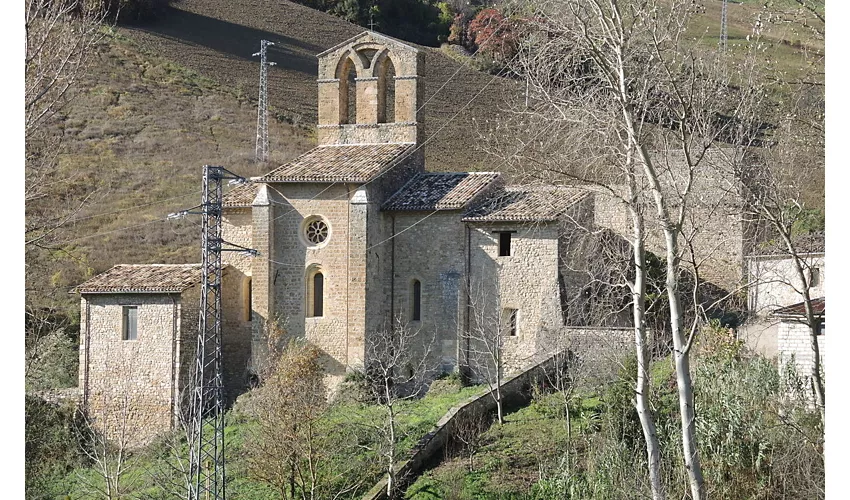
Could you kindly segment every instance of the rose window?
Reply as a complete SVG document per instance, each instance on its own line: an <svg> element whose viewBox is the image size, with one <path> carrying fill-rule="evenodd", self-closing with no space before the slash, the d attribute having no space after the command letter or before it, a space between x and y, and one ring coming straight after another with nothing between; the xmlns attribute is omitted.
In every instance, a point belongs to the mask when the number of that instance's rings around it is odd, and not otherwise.
<svg viewBox="0 0 850 500"><path fill-rule="evenodd" d="M308 242L314 245L322 244L328 238L328 226L323 220L317 219L319 220L314 220L308 223L305 229L305 235Z"/></svg>

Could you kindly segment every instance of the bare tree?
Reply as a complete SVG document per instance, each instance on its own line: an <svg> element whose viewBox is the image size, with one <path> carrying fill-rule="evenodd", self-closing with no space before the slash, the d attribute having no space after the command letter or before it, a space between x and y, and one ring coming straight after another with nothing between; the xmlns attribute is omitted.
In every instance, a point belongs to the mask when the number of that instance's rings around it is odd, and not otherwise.
<svg viewBox="0 0 850 500"><path fill-rule="evenodd" d="M804 306L804 322L809 329L813 359L810 373L805 375L822 418L825 404L825 392L818 340L819 319L815 310L813 291L820 279L816 261L810 255L823 251L823 219L825 103L821 52L806 51L810 64L791 78L774 67L769 57L758 61L759 80L747 83L764 93L776 92L784 96L779 106L765 98L753 107L752 118L741 124L749 130L759 129L765 121L773 124L767 137L762 141L766 147L756 148L755 134L750 133L741 141L737 157L730 160L742 182L728 186L742 197L744 216L753 222L754 230L751 236L756 252L766 244L772 252L789 258L792 267L790 275L753 276L754 281L778 280L795 291ZM790 12L772 4L766 20L753 31L755 41L781 23L810 31L814 43L823 42L824 25L823 2L798 0L799 9Z"/></svg>
<svg viewBox="0 0 850 500"><path fill-rule="evenodd" d="M421 396L426 387L427 380L435 374L434 365L431 353L435 341L433 337L428 337L418 330L412 330L398 319L391 329L373 332L367 340L365 376L368 395L371 400L382 408L384 415L382 420L369 424L370 430L379 438L373 451L378 454L387 478L387 494L389 498L396 498L399 493L400 481L396 464L400 457L399 443L406 436L399 420L404 411L400 403Z"/></svg>
<svg viewBox="0 0 850 500"><path fill-rule="evenodd" d="M724 173L713 159L721 141L738 140L741 118L749 119L756 91L738 87L728 75L747 72L715 52L705 51L684 36L696 6L688 1L556 0L523 3L528 20L516 72L528 79L530 91L529 106L515 110L520 126L547 126L553 130L522 158L525 174L544 182L564 183L567 178L593 187L622 207L632 224L616 221L620 234L627 234L632 247L634 268L629 280L639 355L646 337L638 331L645 322L647 247L657 251L664 265L664 304L676 371L682 431L681 441L692 497L701 499L705 492L696 439L690 349L708 310L730 292L709 300L704 295L706 262L717 257L718 250L705 242L710 236L704 221L711 220L711 212L730 205L712 192L703 204L705 181ZM653 496L663 497L658 480L653 480ZM647 391L639 376L637 398ZM571 161L559 164L568 151Z"/></svg>
<svg viewBox="0 0 850 500"><path fill-rule="evenodd" d="M81 0L27 0L25 10L26 51L25 56L25 135L26 143L25 202L27 206L25 246L44 246L51 235L78 212L85 200L79 201L66 209L56 211L52 204L47 204L56 187L64 184L69 179L58 171L57 156L60 150L61 137L50 128L51 121L72 99L73 88L84 70L97 43L105 35L101 30L108 15L100 2L85 2Z"/></svg>

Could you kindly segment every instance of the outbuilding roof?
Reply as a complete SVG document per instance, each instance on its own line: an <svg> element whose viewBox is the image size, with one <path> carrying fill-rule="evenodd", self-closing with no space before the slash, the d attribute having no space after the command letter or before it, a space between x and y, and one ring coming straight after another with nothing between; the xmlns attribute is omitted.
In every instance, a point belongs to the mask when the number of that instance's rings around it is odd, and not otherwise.
<svg viewBox="0 0 850 500"><path fill-rule="evenodd" d="M791 305L780 308L774 311L773 315L777 316L794 317L805 316L805 302L801 302L796 304ZM825 316L825 298L823 297L812 299L811 303L814 315L819 316Z"/></svg>
<svg viewBox="0 0 850 500"><path fill-rule="evenodd" d="M555 220L571 206L585 198L589 193L581 189L555 186L511 186L503 189L481 202L464 214L463 221L476 222L542 222Z"/></svg>
<svg viewBox="0 0 850 500"><path fill-rule="evenodd" d="M253 180L267 183L280 182L343 182L362 183L367 182L403 158L404 153L414 150L415 144L395 144L324 145L315 148L261 177Z"/></svg>
<svg viewBox="0 0 850 500"><path fill-rule="evenodd" d="M117 265L77 286L72 292L85 294L98 293L179 293L201 282L201 264L156 264L134 265L123 264Z"/></svg>
<svg viewBox="0 0 850 500"><path fill-rule="evenodd" d="M452 173L419 173L403 186L400 190L390 197L384 205L382 210L455 210L462 209L488 186L499 177L499 173L491 172L456 172Z"/></svg>

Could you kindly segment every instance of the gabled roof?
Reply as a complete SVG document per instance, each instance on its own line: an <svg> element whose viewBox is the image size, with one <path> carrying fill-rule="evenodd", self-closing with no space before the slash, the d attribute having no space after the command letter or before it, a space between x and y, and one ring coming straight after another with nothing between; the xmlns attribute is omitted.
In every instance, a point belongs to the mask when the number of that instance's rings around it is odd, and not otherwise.
<svg viewBox="0 0 850 500"><path fill-rule="evenodd" d="M403 158L405 153L414 149L414 144L392 144L332 145L320 146L305 153L286 164L254 180L258 182L270 183L279 182L341 182L362 183L367 182Z"/></svg>
<svg viewBox="0 0 850 500"><path fill-rule="evenodd" d="M238 208L251 207L259 186L253 183L245 183L247 184L239 185L232 189L223 196L223 206L226 208Z"/></svg>
<svg viewBox="0 0 850 500"><path fill-rule="evenodd" d="M491 172L459 172L457 173L420 173L415 176L385 202L382 210L458 210L463 208L495 180L499 177L499 173Z"/></svg>
<svg viewBox="0 0 850 500"><path fill-rule="evenodd" d="M201 264L162 264L128 265L117 265L77 286L72 292L85 294L94 293L179 293L201 282Z"/></svg>
<svg viewBox="0 0 850 500"><path fill-rule="evenodd" d="M796 317L805 316L805 305L804 301L799 303L783 307L778 309L773 312L773 316ZM812 299L811 303L814 315L817 316L825 316L825 300L824 296L819 298Z"/></svg>
<svg viewBox="0 0 850 500"><path fill-rule="evenodd" d="M399 47L414 53L418 52L418 49L398 39L373 31L364 31L346 40L341 42L326 50L316 55L316 57L320 58L327 54L331 53L356 41L377 42L392 46Z"/></svg>
<svg viewBox="0 0 850 500"><path fill-rule="evenodd" d="M587 191L575 188L552 186L511 186L497 192L466 212L462 220L470 222L542 222L555 220L569 208L589 195Z"/></svg>

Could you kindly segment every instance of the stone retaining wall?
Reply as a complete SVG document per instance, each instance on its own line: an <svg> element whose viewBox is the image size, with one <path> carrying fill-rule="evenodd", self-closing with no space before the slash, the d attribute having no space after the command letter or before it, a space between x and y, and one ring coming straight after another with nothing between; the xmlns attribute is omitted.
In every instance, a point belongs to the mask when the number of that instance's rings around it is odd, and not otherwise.
<svg viewBox="0 0 850 500"><path fill-rule="evenodd" d="M496 408L496 402L487 389L452 408L442 417L431 431L423 437L411 451L408 458L396 464L398 482L402 485L411 484L423 470L424 466L440 451L444 448L454 434L459 422L493 412ZM555 360L563 354L559 353L536 364L523 372L508 378L503 382L501 389L504 408L514 408L527 405L531 401L533 387L544 384L548 374L552 372L555 366ZM569 330L577 337L586 341L581 346L602 345L611 353L597 355L606 358L612 358L625 353L623 348L628 345L625 332L631 333L631 329L614 329L581 328ZM387 500L387 480L385 476L363 496L363 500ZM581 359L581 353L574 353Z"/></svg>

